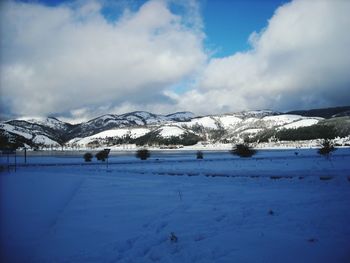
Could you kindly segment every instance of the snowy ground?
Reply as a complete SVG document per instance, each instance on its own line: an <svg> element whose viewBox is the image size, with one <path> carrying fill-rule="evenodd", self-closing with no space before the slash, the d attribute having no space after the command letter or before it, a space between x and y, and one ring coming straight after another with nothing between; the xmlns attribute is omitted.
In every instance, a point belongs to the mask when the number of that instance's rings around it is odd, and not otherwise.
<svg viewBox="0 0 350 263"><path fill-rule="evenodd" d="M130 155L115 154L109 159L109 168L96 162L86 165L80 156L53 156L28 158L28 166L19 166L17 170L3 171L0 177L1 196L0 202L1 216L0 227L1 262L202 262L350 262L350 149L338 149L330 160L318 156L315 150L284 151L260 151L253 159L241 159L224 152L204 153L204 160L196 160L193 152L154 153L148 161L141 161ZM170 240L171 231L178 239L176 243ZM19 157L17 161L20 165L24 160Z"/></svg>

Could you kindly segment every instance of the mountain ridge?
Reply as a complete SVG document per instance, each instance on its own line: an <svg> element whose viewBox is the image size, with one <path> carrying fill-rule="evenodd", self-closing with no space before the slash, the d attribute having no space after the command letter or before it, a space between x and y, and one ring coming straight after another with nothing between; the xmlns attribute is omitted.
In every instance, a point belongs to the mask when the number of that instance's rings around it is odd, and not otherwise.
<svg viewBox="0 0 350 263"><path fill-rule="evenodd" d="M148 144L177 144L202 141L215 142L213 141L232 142L248 138L256 138L261 133L274 130L275 133L282 129L298 129L302 127L311 127L315 125L323 125L337 127L333 129L341 130L341 135L347 135L349 112L350 106L298 111L292 111L285 113L268 110L245 111L214 115L196 116L191 112L183 111L165 115L152 113L144 111L137 111L121 114L106 114L78 124L72 124L61 121L55 117L39 118L33 118L3 121L0 122L0 148L13 147L58 147L73 144L82 146L97 145L105 145L129 143ZM322 116L330 116L330 122ZM321 116L313 116L317 113L322 113Z"/></svg>
<svg viewBox="0 0 350 263"><path fill-rule="evenodd" d="M338 107L320 108L316 109L304 110L300 110L290 111L286 113L288 114L295 114L308 117L322 117L327 119L333 117L350 116L350 106L340 106Z"/></svg>

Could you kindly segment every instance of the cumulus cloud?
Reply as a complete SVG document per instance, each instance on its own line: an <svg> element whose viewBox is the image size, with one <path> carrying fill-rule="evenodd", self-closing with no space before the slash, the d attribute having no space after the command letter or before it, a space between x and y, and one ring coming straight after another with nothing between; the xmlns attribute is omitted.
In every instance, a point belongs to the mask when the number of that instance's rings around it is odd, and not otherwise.
<svg viewBox="0 0 350 263"><path fill-rule="evenodd" d="M343 105L350 104L350 54L348 50L350 46L350 2L343 0L295 0L278 8L264 29L259 32L253 32L249 38L251 49L222 58L208 57L203 44L205 34L198 1L151 0L134 11L126 10L115 20L109 20L102 14L103 5L109 1L79 1L69 4L50 7L35 3L1 2L1 62L0 75L2 112L14 115L39 115L62 114L69 118L84 120L105 113L121 113L134 110L146 110L158 113L168 113L180 110L188 110L201 114L268 108L278 110ZM176 2L177 8L170 8Z"/></svg>
<svg viewBox="0 0 350 263"><path fill-rule="evenodd" d="M53 7L45 6L38 3L24 3L9 1L1 3L1 96L2 111L18 115L46 115L69 111L73 117L85 116L95 110L118 110L118 106L122 106L124 110L138 107L138 109L167 105L172 105L177 102L164 94L165 89L193 75L206 60L206 55L202 48L203 33L194 25L199 24L198 19L193 21L190 26L185 18L170 11L169 2L157 0L147 2L134 12L127 10L115 21L108 21L102 14L102 1L79 1L69 5L61 5ZM189 6L192 14L194 7Z"/></svg>
<svg viewBox="0 0 350 263"><path fill-rule="evenodd" d="M322 0L309 1L297 0L279 7L264 30L258 33L254 32L249 39L252 49L243 53L237 53L228 57L211 59L194 89L190 90L183 98L177 97L180 106L191 104L195 111L204 113L217 112L223 112L247 109L261 109L266 108L284 110L315 107L342 105L348 105L350 100L350 76L349 72L350 64L350 35L348 31L350 27L350 2L339 0L334 1Z"/></svg>

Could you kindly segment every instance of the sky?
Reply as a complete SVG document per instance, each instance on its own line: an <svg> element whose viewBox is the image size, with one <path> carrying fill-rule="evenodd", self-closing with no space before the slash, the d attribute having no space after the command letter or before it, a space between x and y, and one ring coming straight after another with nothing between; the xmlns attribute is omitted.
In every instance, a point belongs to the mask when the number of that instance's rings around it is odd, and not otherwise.
<svg viewBox="0 0 350 263"><path fill-rule="evenodd" d="M0 102L1 118L6 119L27 116L53 116L69 121L77 122L108 113L118 114L138 110L143 110L163 114L179 111L190 111L198 115L225 113L245 110L268 109L280 111L349 105L350 97L350 53L347 49L350 45L350 15L350 1L344 0L195 0L128 0L110 1L106 0L68 1L46 0L9 0L0 2L0 34L1 38L0 59Z"/></svg>

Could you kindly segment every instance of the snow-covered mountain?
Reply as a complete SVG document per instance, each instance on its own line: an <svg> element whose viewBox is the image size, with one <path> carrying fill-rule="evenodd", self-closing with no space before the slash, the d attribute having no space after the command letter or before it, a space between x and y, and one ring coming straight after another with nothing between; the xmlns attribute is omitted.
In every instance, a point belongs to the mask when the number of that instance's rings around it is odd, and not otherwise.
<svg viewBox="0 0 350 263"><path fill-rule="evenodd" d="M35 118L25 119L11 120L3 122L0 122L0 147L3 148L10 144L17 146L23 146L27 145L32 147L37 146L49 146L47 145L58 147L65 142L65 135L75 126L70 124L69 124L52 117L47 118Z"/></svg>
<svg viewBox="0 0 350 263"><path fill-rule="evenodd" d="M318 124L332 125L346 135L350 124L349 116L326 119L315 116L304 116L297 114L287 114L266 110L258 111L247 111L217 115L197 116L190 112L179 112L167 115L162 115L141 111L126 113L121 115L107 114L79 124L69 124L52 117L46 118L30 118L4 121L0 122L0 148L25 146L32 147L60 147L64 145L74 147L102 147L128 143L149 144L174 144L191 143L199 141L218 142L216 141L232 142L248 138L253 138L267 131L274 131L274 133L288 129L299 129L305 127L313 127ZM342 116L342 112L337 112L338 116ZM349 110L345 106L345 111Z"/></svg>
<svg viewBox="0 0 350 263"><path fill-rule="evenodd" d="M66 135L67 140L77 137L87 137L106 130L120 128L125 128L145 126L149 126L160 125L177 121L186 121L191 120L194 116L194 114L190 112L180 112L168 115L161 115L153 114L148 112L140 111L135 112L127 113L120 115L109 114L101 116L84 123L79 124L72 128Z"/></svg>

